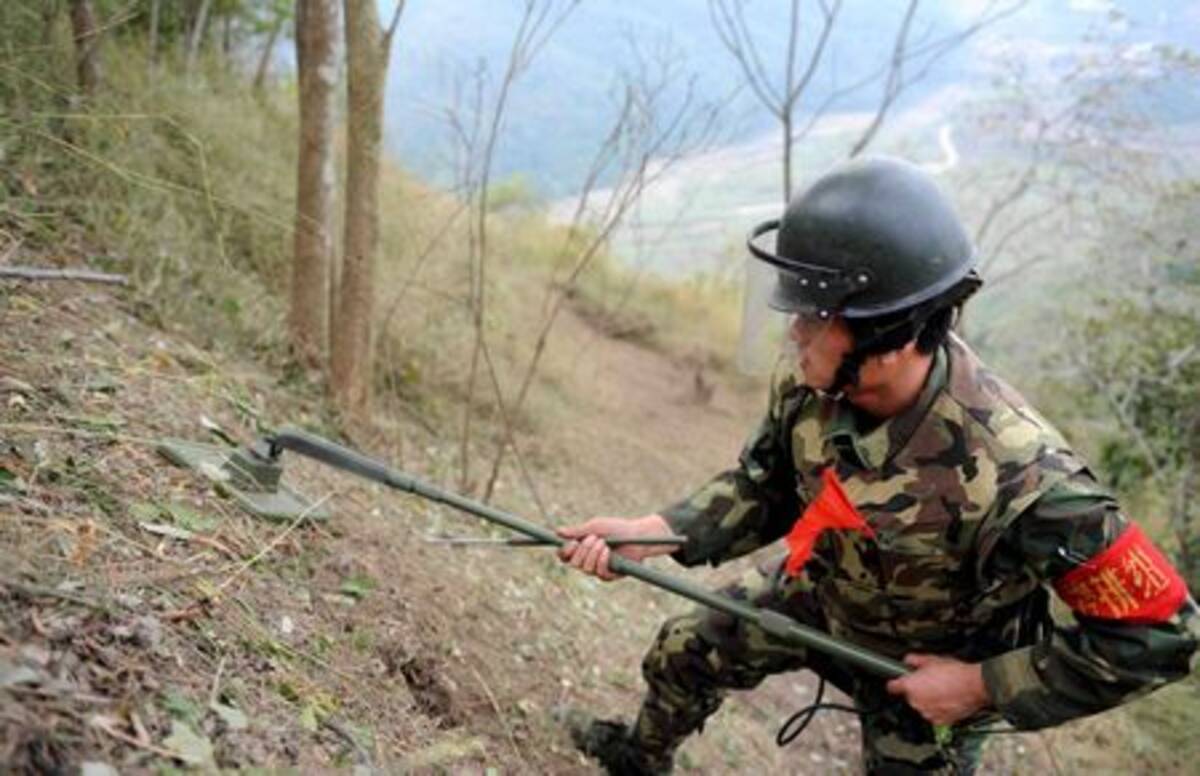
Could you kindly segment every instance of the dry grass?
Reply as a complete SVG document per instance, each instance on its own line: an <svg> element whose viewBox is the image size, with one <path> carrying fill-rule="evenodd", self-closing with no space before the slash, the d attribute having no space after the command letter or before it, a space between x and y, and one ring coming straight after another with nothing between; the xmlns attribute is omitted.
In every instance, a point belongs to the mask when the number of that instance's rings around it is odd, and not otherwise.
<svg viewBox="0 0 1200 776"><path fill-rule="evenodd" d="M196 477L159 461L150 446L160 435L199 436L202 415L247 440L259 423L324 423L315 395L282 390L256 364L200 352L185 339L148 328L131 315L129 299L86 290L21 286L1 296L12 336L0 349L6 388L0 422L5 468L22 483L5 491L0 533L6 568L0 646L7 662L33 672L0 703L2 756L12 763L102 761L133 771L181 762L172 732L182 724L211 743L216 764L321 770L368 761L375 767L519 772L587 772L548 715L563 702L614 714L631 714L641 692L637 665L660 620L685 604L632 583L605 586L568 572L539 551L453 550L421 542L428 532L481 533L476 521L292 460L288 478L334 508L331 524L294 527L252 520ZM659 505L716 466L735 445L749 403L722 384L712 403L660 402L663 388L687 372L649 350L603 337L572 317L572 334L590 341L591 359L563 389L579 397L572 423L541 435L537 478L555 522L603 510L634 511ZM738 697L682 755L683 766L708 773L787 770L798 755L774 749L769 732L813 691L809 677L777 677L757 692ZM381 416L375 426L350 431L351 442L428 479L444 480L453 446L412 422ZM805 736L803 762L822 772L854 772L855 723L830 715ZM1004 743L993 757L1036 768L1046 757ZM532 501L508 479L500 504L528 514ZM195 533L186 542L146 531L151 518ZM233 707L248 717L248 728L233 728L217 707ZM698 574L716 584L742 572L732 568Z"/></svg>

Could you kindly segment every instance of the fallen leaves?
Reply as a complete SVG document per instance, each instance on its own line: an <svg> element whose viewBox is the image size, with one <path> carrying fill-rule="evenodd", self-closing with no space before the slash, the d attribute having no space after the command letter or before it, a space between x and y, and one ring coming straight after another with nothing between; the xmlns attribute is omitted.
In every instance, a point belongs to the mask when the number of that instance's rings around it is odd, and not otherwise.
<svg viewBox="0 0 1200 776"><path fill-rule="evenodd" d="M25 495L28 491L28 487L23 478L18 475L11 469L5 466L0 466L0 494L9 493L16 495Z"/></svg>
<svg viewBox="0 0 1200 776"><path fill-rule="evenodd" d="M172 722L171 734L163 742L163 747L173 753L175 757L187 764L195 767L207 769L215 769L214 752L212 742L206 737L194 731L191 727L176 720Z"/></svg>
<svg viewBox="0 0 1200 776"><path fill-rule="evenodd" d="M133 503L129 508L129 515L138 521L139 528L147 533L182 542L193 542L213 549L234 561L242 560L240 554L220 540L202 533L216 528L219 522L216 518L201 513L183 504L173 503L163 506L147 501ZM171 517L172 523L158 522L162 517Z"/></svg>
<svg viewBox="0 0 1200 776"><path fill-rule="evenodd" d="M341 593L356 600L360 600L364 598L375 588L376 584L375 580L364 574L356 574L344 579L339 589Z"/></svg>
<svg viewBox="0 0 1200 776"><path fill-rule="evenodd" d="M243 711L223 703L217 702L210 703L210 708L222 721L230 730L243 730L249 727L249 720L247 716Z"/></svg>

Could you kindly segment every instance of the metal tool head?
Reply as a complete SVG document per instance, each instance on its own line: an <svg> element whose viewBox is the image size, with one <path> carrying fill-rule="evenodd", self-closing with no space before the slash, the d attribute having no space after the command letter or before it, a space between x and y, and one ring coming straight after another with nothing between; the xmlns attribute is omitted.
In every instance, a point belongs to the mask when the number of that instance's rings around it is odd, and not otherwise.
<svg viewBox="0 0 1200 776"><path fill-rule="evenodd" d="M197 471L213 482L218 491L231 497L255 516L274 521L284 522L304 518L316 521L327 521L331 515L325 508L316 506L304 495L281 482L282 466L278 456L266 441L261 439L248 446L233 448L169 438L161 441L156 447L159 453L177 465Z"/></svg>

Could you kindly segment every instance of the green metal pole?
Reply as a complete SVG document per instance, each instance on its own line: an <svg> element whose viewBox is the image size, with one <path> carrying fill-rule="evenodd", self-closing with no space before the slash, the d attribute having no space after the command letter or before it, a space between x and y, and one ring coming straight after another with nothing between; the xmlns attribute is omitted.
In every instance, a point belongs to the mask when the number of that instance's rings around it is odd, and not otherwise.
<svg viewBox="0 0 1200 776"><path fill-rule="evenodd" d="M910 672L909 668L898 661L834 638L777 612L752 606L675 577L614 553L610 557L609 567L616 573L631 577L756 625L780 640L817 650L885 679L897 678ZM442 503L550 544L561 546L568 542L550 529L487 505L441 489L318 436L294 429L283 429L266 439L271 458L277 459L281 450L290 450L339 469L436 502Z"/></svg>
<svg viewBox="0 0 1200 776"><path fill-rule="evenodd" d="M487 537L450 537L426 536L425 542L450 546L521 547L535 547L556 546L556 544L530 537L495 538ZM605 537L605 543L611 548L626 546L671 545L678 547L686 543L686 537L665 535L650 537Z"/></svg>

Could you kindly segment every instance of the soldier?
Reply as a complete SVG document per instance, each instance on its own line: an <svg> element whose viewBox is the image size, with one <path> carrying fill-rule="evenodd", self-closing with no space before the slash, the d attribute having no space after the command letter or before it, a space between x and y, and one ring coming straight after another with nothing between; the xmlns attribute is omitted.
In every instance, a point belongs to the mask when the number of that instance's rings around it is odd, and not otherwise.
<svg viewBox="0 0 1200 776"><path fill-rule="evenodd" d="M602 579L613 579L605 536L685 535L688 542L672 556L685 566L728 561L786 537L790 555L768 574L751 576L724 592L905 662L913 672L885 683L812 650L779 642L750 624L704 608L667 621L642 664L648 692L633 724L575 715L568 720L577 745L614 774L669 773L675 749L717 709L726 690L752 688L769 674L808 667L852 697L861 717L864 766L868 773L973 772L983 744L979 721L1006 720L1018 729L1037 729L1107 709L1185 676L1196 647L1197 608L1179 575L1049 424L979 360L951 328L960 307L979 287L974 251L953 208L928 176L907 162L879 158L842 164L792 200L781 219L756 227L748 244L752 254L778 270L770 306L793 316L789 332L799 355L785 376L773 381L769 409L734 467L662 513L635 518L595 518L563 529L562 561ZM612 550L635 560L672 552L669 547L627 546ZM1072 623L1050 617L1051 591L1075 613ZM769 232L777 232L775 254L758 244ZM952 726L948 743L934 726Z"/></svg>

